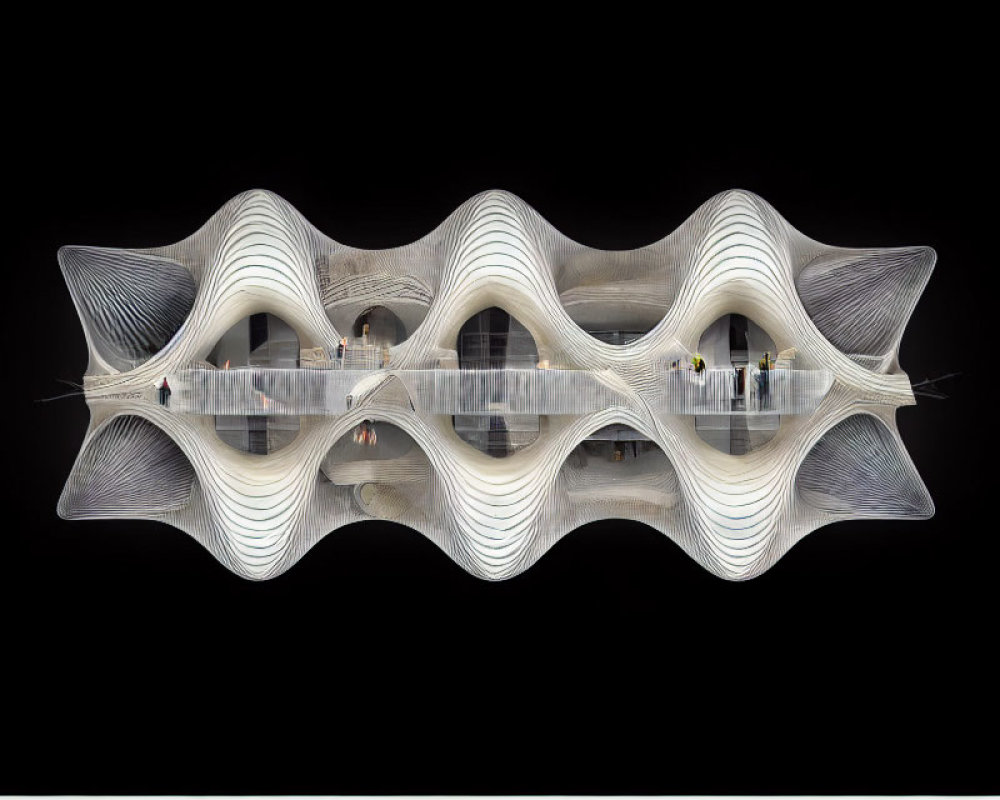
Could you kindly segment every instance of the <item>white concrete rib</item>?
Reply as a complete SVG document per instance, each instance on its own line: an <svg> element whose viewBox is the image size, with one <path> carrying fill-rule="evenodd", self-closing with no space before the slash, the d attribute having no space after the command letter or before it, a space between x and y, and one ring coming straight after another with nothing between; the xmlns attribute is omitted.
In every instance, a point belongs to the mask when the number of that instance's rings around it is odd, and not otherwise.
<svg viewBox="0 0 1000 800"><path fill-rule="evenodd" d="M281 574L329 531L359 519L388 518L422 531L468 571L486 579L508 578L528 568L563 535L586 522L607 517L635 518L664 532L710 572L726 579L747 579L763 573L803 536L826 523L853 516L918 519L933 514L933 505L902 444L893 420L896 407L914 402L908 378L898 366L898 341L935 262L930 248L849 250L822 245L793 230L765 201L746 191L729 191L714 197L661 242L631 251L602 253L561 236L518 197L496 190L471 198L430 235L410 246L371 252L340 245L320 233L280 197L254 190L231 200L195 235L173 246L137 251L66 247L59 256L92 353L85 386L93 420L58 507L64 518L128 516L163 520L193 535L233 572L258 580ZM165 376L187 387L222 333L249 313L274 312L295 328L302 346L334 350L346 319L376 303L397 311L411 335L391 351L390 368L376 373L268 377L291 401L302 390L300 435L290 445L265 457L237 452L217 438L209 413L242 408L230 395L241 378L197 378L233 406L186 404L182 390L173 409L156 405L154 386ZM765 328L779 349L797 347L809 394L766 445L743 456L723 455L697 437L692 416L679 414L661 364L695 349L703 329L725 312L744 314ZM515 376L523 413L549 413L537 442L504 459L490 459L457 438L447 414L460 413L475 376L455 377L440 369L466 319L490 305L506 309L532 333L541 358L570 373L541 378ZM354 485L328 480L323 461L339 440L365 419L397 426L418 450L386 469L387 480ZM589 434L614 422L631 426L656 444L662 454L627 473L582 467L569 456ZM570 314L628 301L632 292L639 314L660 308L658 324L631 345L607 345L584 331ZM375 461L334 471L334 475L377 476ZM144 361L138 360L165 338L165 345ZM146 446L158 459L141 462ZM571 395L594 391L589 403ZM547 386L559 396L538 399ZM859 324L837 313L846 308Z"/></svg>

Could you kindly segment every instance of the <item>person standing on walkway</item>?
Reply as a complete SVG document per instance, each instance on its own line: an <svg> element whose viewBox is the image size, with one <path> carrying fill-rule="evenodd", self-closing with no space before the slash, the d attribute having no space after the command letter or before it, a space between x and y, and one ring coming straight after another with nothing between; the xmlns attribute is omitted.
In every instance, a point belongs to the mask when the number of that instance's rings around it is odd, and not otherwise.
<svg viewBox="0 0 1000 800"><path fill-rule="evenodd" d="M158 390L159 396L159 402L161 406L169 407L169 401L171 393L172 393L165 375L162 382Z"/></svg>

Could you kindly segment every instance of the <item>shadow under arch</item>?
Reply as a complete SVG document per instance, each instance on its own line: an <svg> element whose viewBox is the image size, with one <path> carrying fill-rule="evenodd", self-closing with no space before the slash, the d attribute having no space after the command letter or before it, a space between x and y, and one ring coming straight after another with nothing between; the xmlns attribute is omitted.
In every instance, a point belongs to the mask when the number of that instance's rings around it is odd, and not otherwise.
<svg viewBox="0 0 1000 800"><path fill-rule="evenodd" d="M387 306L383 305L376 305L362 311L355 320L351 328L351 334L358 339L365 339L369 344L395 346L405 341L409 335L405 324L402 319Z"/></svg>
<svg viewBox="0 0 1000 800"><path fill-rule="evenodd" d="M619 422L597 429L576 445L564 460L557 477L559 502L566 503L565 513L573 522L572 528L599 519L619 518L630 519L655 525L662 524L664 515L678 507L682 499L677 473L668 456L659 445L631 426Z"/></svg>

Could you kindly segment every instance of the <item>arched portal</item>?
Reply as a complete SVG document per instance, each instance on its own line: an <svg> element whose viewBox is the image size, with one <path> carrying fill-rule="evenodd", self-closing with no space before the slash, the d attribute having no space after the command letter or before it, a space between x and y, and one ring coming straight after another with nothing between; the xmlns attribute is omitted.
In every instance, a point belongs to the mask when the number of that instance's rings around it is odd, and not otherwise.
<svg viewBox="0 0 1000 800"><path fill-rule="evenodd" d="M679 484L674 468L660 446L632 427L622 424L613 424L593 432L570 452L560 470L560 475L568 497L574 508L586 518L618 517L644 519L675 506L680 500Z"/></svg>
<svg viewBox="0 0 1000 800"><path fill-rule="evenodd" d="M277 316L267 313L257 313L240 320L222 336L208 356L207 361L220 369L298 369L300 348L298 336L293 328ZM246 416L216 415L215 420L216 431L220 439L235 449L250 453L265 455L287 446L297 437L300 426L300 417L288 415L258 415Z"/></svg>
<svg viewBox="0 0 1000 800"><path fill-rule="evenodd" d="M364 420L334 443L320 464L321 480L333 485L328 489L366 514L383 519L422 519L427 512L440 507L440 499L433 494L434 484L429 460L418 444L402 429L388 422L373 420Z"/></svg>
<svg viewBox="0 0 1000 800"><path fill-rule="evenodd" d="M364 344L394 346L405 341L408 335L405 325L399 317L391 310L384 306L376 306L362 312L356 319L352 328L354 339L361 340Z"/></svg>
<svg viewBox="0 0 1000 800"><path fill-rule="evenodd" d="M560 301L568 316L582 329L598 340L611 345L629 345L643 337L661 322L676 297L680 282L675 271L669 269L662 253L655 248L643 248L628 251L592 250L584 248L569 255L555 266L554 276Z"/></svg>
<svg viewBox="0 0 1000 800"><path fill-rule="evenodd" d="M770 441L777 433L780 423L780 415L766 412L769 386L769 368L776 357L776 346L771 336L752 320L741 314L726 314L714 321L703 333L698 343L698 354L704 359L707 370L728 370L732 388L731 414L695 415L695 427L699 437L721 452L734 455L746 454Z"/></svg>
<svg viewBox="0 0 1000 800"><path fill-rule="evenodd" d="M483 370L534 369L538 366L538 352L536 344L529 331L505 310L492 306L476 314L463 325L458 334L457 347L459 368ZM507 398L499 388L489 397L488 407L484 407L478 415L453 415L453 423L456 433L469 444L492 457L504 457L531 444L538 438L540 418L536 415L502 414Z"/></svg>

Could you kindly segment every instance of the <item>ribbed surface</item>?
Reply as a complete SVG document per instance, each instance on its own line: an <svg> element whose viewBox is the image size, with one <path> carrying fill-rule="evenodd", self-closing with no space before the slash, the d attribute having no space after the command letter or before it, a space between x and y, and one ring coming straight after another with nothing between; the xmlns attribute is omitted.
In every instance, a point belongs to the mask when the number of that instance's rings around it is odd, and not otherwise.
<svg viewBox="0 0 1000 800"><path fill-rule="evenodd" d="M825 433L803 462L797 473L796 486L802 498L813 507L825 512L849 516L871 516L928 517L933 514L933 505L921 486L915 471L897 437L874 417L867 414L859 414L844 420Z"/></svg>
<svg viewBox="0 0 1000 800"><path fill-rule="evenodd" d="M155 515L184 507L190 497L195 471L176 443L163 431L147 420L138 416L116 416L96 431L77 464L60 500L59 514L70 518L126 516L130 517Z"/></svg>
<svg viewBox="0 0 1000 800"><path fill-rule="evenodd" d="M92 360L118 370L132 369L163 348L180 328L193 306L196 293L195 283L189 272L173 261L146 253L99 248L65 247L59 251L59 260L68 285L79 310L91 346Z"/></svg>
<svg viewBox="0 0 1000 800"><path fill-rule="evenodd" d="M896 358L899 334L925 279L927 256L871 272L879 251L851 251L823 246L797 233L764 201L747 192L727 192L709 200L673 234L648 247L616 254L592 250L562 237L516 196L487 191L464 204L437 229L412 246L369 252L337 244L315 230L281 198L256 190L233 199L188 241L146 253L187 270L198 289L190 312L170 344L128 372L96 354L105 345L91 337L92 363L86 386L94 421L59 507L64 516L104 515L103 494L77 491L88 470L111 476L120 464L147 458L123 439L101 437L108 419L143 417L174 441L196 477L183 507L148 514L190 532L232 570L258 580L282 573L329 530L368 518L394 519L422 531L472 574L491 579L507 578L526 569L568 531L595 518L626 517L654 525L715 575L740 580L761 574L808 531L846 515L924 516L931 503L895 432L893 409L914 399ZM392 349L386 370L194 370L230 326L246 315L267 310L293 325L303 348L322 348L330 355L356 310L382 303L403 318L410 338ZM764 328L779 350L798 349L793 371L769 375L769 407L751 393L748 408L733 408L728 376L708 377L704 399L686 370L672 374L662 365L689 358L705 328L724 313L745 314ZM507 310L529 331L548 369L496 372L453 370L457 332L472 315L493 305ZM505 459L492 459L465 444L452 429L451 414L540 414L538 440ZM300 414L302 428L294 442L267 457L236 452L217 439L212 414ZM781 413L781 429L766 445L743 456L723 455L698 438L691 413ZM654 445L609 458L579 447L592 433L613 424L628 426ZM351 436L365 419L400 430L412 443L405 453L377 459ZM644 318L650 331L627 346L602 343L577 324L627 326ZM851 488L886 479L903 504L873 503ZM838 349L823 333L847 337L853 324L837 316L837 303L871 332L840 340L853 352ZM112 294L87 302L74 293L90 337L93 306L116 308ZM176 390L169 409L156 405L154 387L166 375ZM874 432L835 427L860 414L882 426ZM143 496L130 490L138 463L120 473L123 496ZM843 283L843 298L826 290Z"/></svg>
<svg viewBox="0 0 1000 800"><path fill-rule="evenodd" d="M817 327L833 344L846 353L881 360L886 363L897 348L907 321L932 272L936 254L929 248L893 248L895 249L824 254L808 264L797 274L796 285L805 307Z"/></svg>

